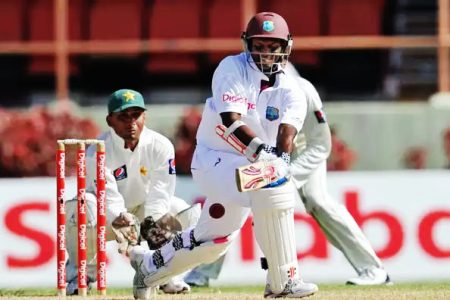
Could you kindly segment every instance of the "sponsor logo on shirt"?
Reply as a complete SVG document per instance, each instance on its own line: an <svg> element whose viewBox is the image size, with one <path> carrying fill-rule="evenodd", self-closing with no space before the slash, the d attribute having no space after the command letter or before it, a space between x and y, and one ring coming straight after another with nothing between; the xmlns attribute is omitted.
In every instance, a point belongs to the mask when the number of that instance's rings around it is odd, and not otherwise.
<svg viewBox="0 0 450 300"><path fill-rule="evenodd" d="M113 171L113 174L116 180L117 181L122 180L126 178L127 178L127 174L126 165L124 165L118 168Z"/></svg>
<svg viewBox="0 0 450 300"><path fill-rule="evenodd" d="M222 101L228 103L247 103L248 101L246 97L239 95L232 95L228 93L224 93L222 97Z"/></svg>
<svg viewBox="0 0 450 300"><path fill-rule="evenodd" d="M169 159L168 163L169 167L169 174L176 174L176 166L175 159Z"/></svg>
<svg viewBox="0 0 450 300"><path fill-rule="evenodd" d="M275 107L269 106L268 106L266 110L266 119L270 120L268 121L273 121L278 119L279 117L279 109Z"/></svg>
<svg viewBox="0 0 450 300"><path fill-rule="evenodd" d="M248 103L247 108L249 110L256 109L256 104L254 103Z"/></svg>
<svg viewBox="0 0 450 300"><path fill-rule="evenodd" d="M326 118L325 113L321 110L317 110L319 111L314 111L314 114L319 124L320 123L326 123Z"/></svg>

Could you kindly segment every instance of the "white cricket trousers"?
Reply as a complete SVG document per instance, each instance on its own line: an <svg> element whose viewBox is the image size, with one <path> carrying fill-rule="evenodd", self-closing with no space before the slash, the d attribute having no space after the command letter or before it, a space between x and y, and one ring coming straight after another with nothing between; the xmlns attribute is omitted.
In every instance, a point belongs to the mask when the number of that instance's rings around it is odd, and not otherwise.
<svg viewBox="0 0 450 300"><path fill-rule="evenodd" d="M334 200L327 191L326 162L323 162L309 177L307 181L299 190L301 198L308 213L316 220L329 241L338 249L343 253L358 274L365 268L373 266L379 268L383 265L375 253L371 245L353 218L345 207Z"/></svg>

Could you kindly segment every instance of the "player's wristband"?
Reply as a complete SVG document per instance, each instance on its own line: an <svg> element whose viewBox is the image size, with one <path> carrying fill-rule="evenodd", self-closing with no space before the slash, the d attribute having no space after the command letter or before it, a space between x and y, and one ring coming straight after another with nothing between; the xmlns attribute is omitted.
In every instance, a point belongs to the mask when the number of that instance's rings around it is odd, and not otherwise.
<svg viewBox="0 0 450 300"><path fill-rule="evenodd" d="M290 164L290 154L286 152L282 152L281 155L279 155L280 158L288 164Z"/></svg>
<svg viewBox="0 0 450 300"><path fill-rule="evenodd" d="M272 147L272 146L265 144L263 149L261 149L268 153L273 154L277 156L278 151L276 147Z"/></svg>

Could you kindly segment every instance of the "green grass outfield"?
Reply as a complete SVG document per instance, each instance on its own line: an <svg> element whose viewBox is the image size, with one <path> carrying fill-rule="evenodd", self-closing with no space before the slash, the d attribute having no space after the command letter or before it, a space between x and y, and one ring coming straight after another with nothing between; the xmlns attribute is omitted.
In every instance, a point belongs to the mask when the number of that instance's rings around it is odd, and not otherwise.
<svg viewBox="0 0 450 300"><path fill-rule="evenodd" d="M443 283L422 283L396 284L392 286L362 287L349 286L333 284L334 285L324 284L319 286L320 290L313 296L306 299L310 300L329 299L335 300L340 299L390 299L395 300L408 299L450 299L450 282ZM161 300L170 299L212 299L216 300L227 299L262 299L263 286L249 286L247 287L222 287L200 288L194 288L191 294L185 295L170 295L158 294L156 298ZM55 289L0 289L0 299L57 299ZM106 297L90 295L87 299L116 299L118 300L133 299L131 288L122 289L118 288L108 289ZM81 299L81 297L73 296L65 299Z"/></svg>

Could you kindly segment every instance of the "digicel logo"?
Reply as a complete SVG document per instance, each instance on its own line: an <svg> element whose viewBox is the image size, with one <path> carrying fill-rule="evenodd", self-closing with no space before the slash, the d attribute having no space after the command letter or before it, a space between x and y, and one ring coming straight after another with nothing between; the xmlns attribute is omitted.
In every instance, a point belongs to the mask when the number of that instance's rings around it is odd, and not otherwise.
<svg viewBox="0 0 450 300"><path fill-rule="evenodd" d="M40 266L51 260L55 254L56 249L55 238L35 227L29 227L24 224L23 219L24 215L30 212L37 213L35 212L44 213L50 215L50 206L48 202L29 202L27 203L21 203L10 208L5 214L4 223L7 229L14 235L34 241L38 246L38 252L32 257L27 256L25 257L19 257L13 254L14 250L6 256L6 263L9 268L24 268Z"/></svg>
<svg viewBox="0 0 450 300"><path fill-rule="evenodd" d="M24 216L27 214L33 214L40 213L48 215L48 217L56 221L56 217L51 213L50 204L46 201L35 201L32 200L18 204L9 208L5 212L5 216L3 221L7 230L12 234L32 241L38 245L35 255L28 255L18 256L15 250L11 248L10 253L2 253L1 255L6 256L6 264L8 268L12 269L29 268L33 268L45 265L51 261L55 255L56 251L56 233L44 231L36 227L30 227L24 224Z"/></svg>
<svg viewBox="0 0 450 300"><path fill-rule="evenodd" d="M380 249L375 249L376 253L381 259L385 259L393 257L398 254L404 244L404 238L405 234L399 218L393 214L386 211L377 210L364 212L360 207L360 201L358 193L354 191L349 191L344 194L344 199L345 205L359 226L363 228L366 223L373 221L381 222L384 226L387 233L388 238L384 246ZM433 211L428 211L423 217L419 219L417 231L418 242L423 251L433 258L440 259L448 259L450 256L450 249L444 249L437 244L433 234L433 230L438 223L445 220L450 221L450 210L435 210ZM325 236L317 223L311 216L298 213L295 213L294 217L296 224L302 223L302 226L309 226L312 232L313 239L310 248L297 253L297 258L313 257L317 259L327 259L329 254L329 245ZM244 261L252 261L256 259L256 248L252 226L252 220L249 218L241 230L241 259Z"/></svg>
<svg viewBox="0 0 450 300"><path fill-rule="evenodd" d="M19 255L13 248L2 253L6 258L6 264L9 269L33 268L48 264L53 258L56 251L56 232L48 232L36 227L27 226L24 222L24 215L29 214L47 214L49 219L54 218L56 224L56 218L51 212L49 202L35 201L31 200L26 202L22 202L6 209L3 220L5 227L9 233L32 241L38 245L35 255ZM381 259L389 258L398 254L404 245L405 234L402 223L398 216L384 210L364 211L361 207L361 201L357 192L349 191L344 194L345 205L360 227L372 221L380 222L384 225L388 238L381 249L375 249ZM418 246L428 255L436 259L450 259L450 248L446 249L437 243L437 239L432 232L441 221L450 221L450 210L440 209L438 210L427 210L422 217L418 217L416 236L418 240ZM328 259L330 246L320 228L313 218L308 215L296 213L295 218L296 225L307 226L312 230L313 240L309 248L297 253L298 258L313 257L317 259ZM242 229L240 238L241 246L241 258L245 261L256 260L256 247L252 227L252 221L250 217L245 223Z"/></svg>

